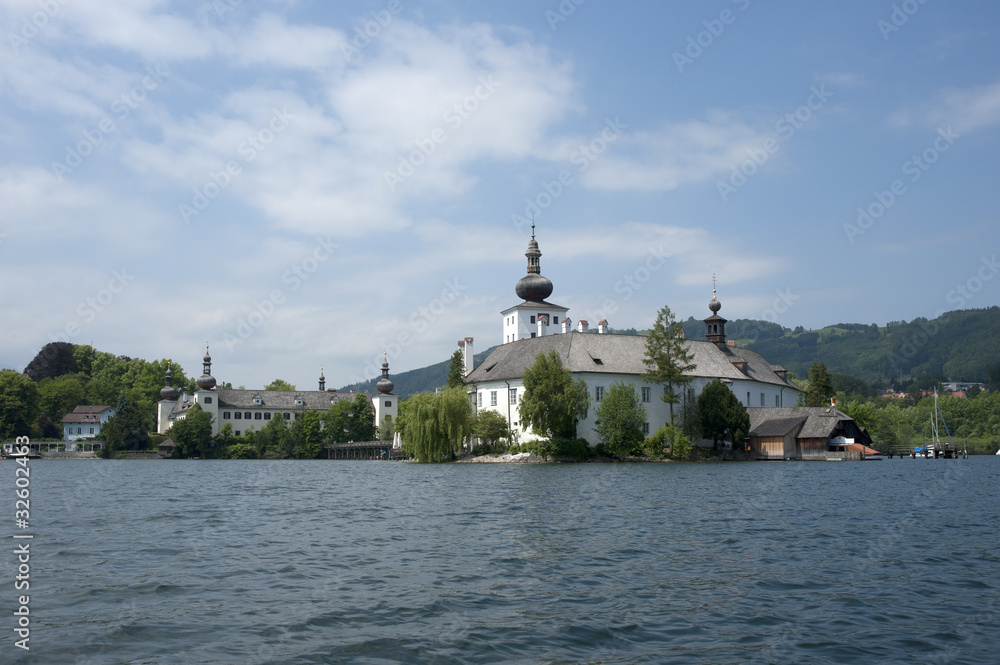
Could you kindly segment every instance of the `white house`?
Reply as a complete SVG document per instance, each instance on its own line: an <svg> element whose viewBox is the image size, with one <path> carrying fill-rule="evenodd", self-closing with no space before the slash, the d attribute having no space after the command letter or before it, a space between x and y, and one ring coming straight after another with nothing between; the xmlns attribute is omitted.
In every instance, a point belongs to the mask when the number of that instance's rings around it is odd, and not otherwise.
<svg viewBox="0 0 1000 665"><path fill-rule="evenodd" d="M503 311L503 342L478 367L472 368L471 338L465 339L466 383L476 409L491 409L500 412L507 420L518 442L540 438L520 422L518 406L524 394L523 375L539 355L555 351L575 379L583 379L591 399L588 416L578 423L577 435L594 445L598 440L594 428L598 403L614 382L632 384L648 412L644 430L649 435L670 421L670 407L660 399L664 385L651 383L641 376L648 370L644 360L646 336L610 334L605 320L592 332L587 321L580 321L574 331L566 308L546 302L552 291L552 283L540 275L539 252L534 230L527 250L528 274L518 282L515 292L524 301ZM746 407L772 407L795 406L801 391L787 379L784 368L771 364L758 353L727 344L725 337L725 319L718 315L721 305L714 293L709 305L712 314L706 320L706 341L685 340L696 368L687 373L692 379L687 387L689 399L696 397L709 382L718 379L724 382ZM553 316L563 317L559 327L551 325ZM679 407L675 404L675 423Z"/></svg>
<svg viewBox="0 0 1000 665"><path fill-rule="evenodd" d="M79 439L91 439L99 436L102 427L115 412L114 407L103 405L78 405L73 412L66 415L63 419L63 441L75 441Z"/></svg>

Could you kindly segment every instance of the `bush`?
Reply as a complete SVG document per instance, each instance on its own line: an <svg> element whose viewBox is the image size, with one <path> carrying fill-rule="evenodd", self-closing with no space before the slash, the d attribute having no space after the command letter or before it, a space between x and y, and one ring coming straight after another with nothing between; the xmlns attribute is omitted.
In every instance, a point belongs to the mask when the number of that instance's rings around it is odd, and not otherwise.
<svg viewBox="0 0 1000 665"><path fill-rule="evenodd" d="M677 429L668 424L643 442L642 449L648 455L655 457L662 457L665 449L669 449L669 455L674 459L689 459L695 451L695 447L690 440Z"/></svg>
<svg viewBox="0 0 1000 665"><path fill-rule="evenodd" d="M553 457L568 458L574 458L580 461L584 461L588 459L592 456L593 452L585 439L578 438L576 439L558 439L553 443L552 450Z"/></svg>
<svg viewBox="0 0 1000 665"><path fill-rule="evenodd" d="M480 444L471 450L471 456L481 456L494 454L494 450L490 445L486 444Z"/></svg>

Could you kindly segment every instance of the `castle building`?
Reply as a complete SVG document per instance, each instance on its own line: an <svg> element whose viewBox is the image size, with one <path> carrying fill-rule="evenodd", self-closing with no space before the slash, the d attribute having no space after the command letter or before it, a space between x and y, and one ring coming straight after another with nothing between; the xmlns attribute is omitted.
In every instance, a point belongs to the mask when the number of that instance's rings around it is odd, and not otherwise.
<svg viewBox="0 0 1000 665"><path fill-rule="evenodd" d="M322 367L318 381L318 391L292 391L225 389L217 387L216 379L211 374L211 358L206 344L206 353L203 359L203 373L196 381L197 389L193 395L184 394L172 386L172 372L168 369L165 376L165 385L160 392L161 399L157 404L157 433L165 434L175 421L183 419L194 404L199 404L202 410L212 415L212 434L216 436L226 423L232 424L234 436L245 435L261 429L273 419L282 418L290 423L306 411L325 411L342 400L354 401L357 395L355 391L343 392L326 389ZM375 425L379 426L387 415L396 420L398 413L398 397L392 393L394 385L388 377L389 366L387 360L382 365L382 379L377 383L378 396L370 396L375 414Z"/></svg>
<svg viewBox="0 0 1000 665"><path fill-rule="evenodd" d="M612 384L618 382L632 385L646 410L645 434L651 434L670 422L670 406L659 398L665 390L664 384L653 384L642 376L649 370L645 360L646 336L610 334L607 320L601 320L595 331L582 319L574 330L566 308L547 301L553 290L552 282L540 274L540 253L533 226L527 252L527 274L516 284L515 293L523 301L503 311L503 342L476 368L471 367L471 340L467 339L466 383L476 409L491 409L499 412L507 419L517 442L542 438L521 422L518 407L524 393L523 376L539 355L555 351L574 379L583 379L591 399L588 415L577 424L577 435L593 445L599 442L595 428L598 404ZM745 407L780 407L795 405L801 392L786 376L785 368L769 363L761 354L726 343L725 318L718 315L721 305L714 290L706 323L706 340L684 340L695 368L688 372L687 399L694 399L709 382L718 379L728 386Z"/></svg>

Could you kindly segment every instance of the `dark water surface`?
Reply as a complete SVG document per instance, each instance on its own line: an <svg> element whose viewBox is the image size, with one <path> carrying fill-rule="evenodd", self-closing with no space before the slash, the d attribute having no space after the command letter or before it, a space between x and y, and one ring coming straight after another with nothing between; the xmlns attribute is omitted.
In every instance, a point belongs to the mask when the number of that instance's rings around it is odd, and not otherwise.
<svg viewBox="0 0 1000 665"><path fill-rule="evenodd" d="M10 545L0 561L1 662L46 664L529 663L1000 663L1000 537L998 533L1000 457L963 460L891 460L867 463L763 463L596 465L420 465L382 462L192 461L31 461L31 652L13 648L16 558ZM7 543L14 529L14 463L2 461L0 471Z"/></svg>

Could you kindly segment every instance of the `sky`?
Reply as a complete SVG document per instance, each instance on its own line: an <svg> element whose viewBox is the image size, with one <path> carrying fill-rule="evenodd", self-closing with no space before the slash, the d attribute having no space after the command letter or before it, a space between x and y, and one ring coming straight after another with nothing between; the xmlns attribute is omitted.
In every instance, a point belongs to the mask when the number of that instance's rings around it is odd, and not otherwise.
<svg viewBox="0 0 1000 665"><path fill-rule="evenodd" d="M555 304L568 307L571 320L607 321L612 328L648 328L665 304L681 319L707 317L715 276L723 317L767 319L788 327L905 320L1000 304L998 175L1000 148L1000 4L984 0L611 2L576 0L310 2L306 1L2 0L0 9L0 313L0 366L19 370L49 341L67 341L146 360L170 357L196 377L208 342L216 379L252 388L278 378L312 389L321 368L332 388L373 377L386 354L394 373L446 360L465 336L481 351L502 341L502 310L519 303L513 287L525 273L532 220Z"/></svg>

